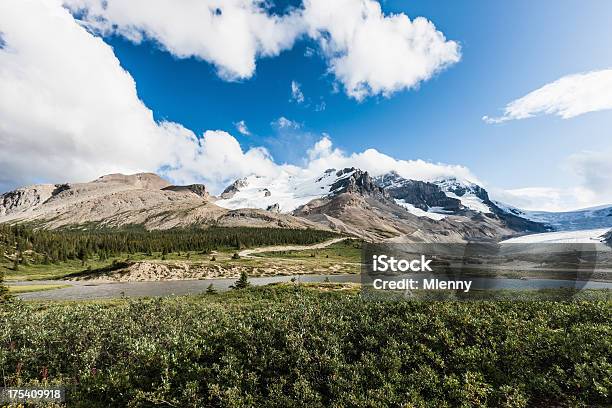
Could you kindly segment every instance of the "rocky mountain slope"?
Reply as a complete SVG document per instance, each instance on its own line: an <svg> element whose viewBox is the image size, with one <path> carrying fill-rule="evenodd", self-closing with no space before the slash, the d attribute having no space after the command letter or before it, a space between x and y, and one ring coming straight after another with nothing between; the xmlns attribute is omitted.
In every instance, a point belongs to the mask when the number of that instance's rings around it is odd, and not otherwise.
<svg viewBox="0 0 612 408"><path fill-rule="evenodd" d="M220 225L218 226L276 226L286 228L320 227L305 220L283 214L278 214L256 209L227 210L214 204L203 185L173 186L155 174L142 173L128 176L116 174L104 176L88 183L83 183L48 185L37 185L18 189L0 196L0 222L29 222L49 228L81 225L90 225L114 227L136 224L151 229L166 229L176 227Z"/></svg>
<svg viewBox="0 0 612 408"><path fill-rule="evenodd" d="M495 240L526 231L513 229L505 220L490 212L485 214L464 206L458 198L448 197L439 186L435 184L403 179L396 174L388 174L375 179L359 169L350 168L335 172L339 180L332 185L331 192L325 196L310 202L293 211L293 214L345 232L361 235L373 240L390 239L397 241L457 242L467 240ZM533 222L533 227L538 230L545 227Z"/></svg>

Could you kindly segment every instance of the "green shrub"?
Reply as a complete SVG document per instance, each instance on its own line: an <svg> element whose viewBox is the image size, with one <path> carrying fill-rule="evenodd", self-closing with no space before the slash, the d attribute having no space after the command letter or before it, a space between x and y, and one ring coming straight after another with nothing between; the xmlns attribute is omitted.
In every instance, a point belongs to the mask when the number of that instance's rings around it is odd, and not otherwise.
<svg viewBox="0 0 612 408"><path fill-rule="evenodd" d="M320 292L289 285L273 288L255 288L208 296L129 300L99 303L68 303L46 304L11 302L0 308L0 370L7 385L38 383L45 367L49 382L70 385L70 406L95 407L140 407L163 406L200 407L387 407L391 406L442 407L608 406L612 398L612 305L611 301L541 302L439 302L368 300L346 292Z"/></svg>

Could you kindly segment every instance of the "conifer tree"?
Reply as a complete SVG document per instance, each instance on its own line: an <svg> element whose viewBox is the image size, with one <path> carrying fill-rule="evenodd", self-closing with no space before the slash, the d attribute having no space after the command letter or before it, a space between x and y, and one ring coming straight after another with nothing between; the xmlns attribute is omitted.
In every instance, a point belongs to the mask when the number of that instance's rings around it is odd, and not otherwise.
<svg viewBox="0 0 612 408"><path fill-rule="evenodd" d="M242 271L239 278L235 282L230 288L234 290L244 289L250 287L248 286L252 286L248 280L248 276L246 272Z"/></svg>
<svg viewBox="0 0 612 408"><path fill-rule="evenodd" d="M5 301L9 298L8 290L8 286L4 285L4 273L1 269L0 272L0 303L1 303Z"/></svg>

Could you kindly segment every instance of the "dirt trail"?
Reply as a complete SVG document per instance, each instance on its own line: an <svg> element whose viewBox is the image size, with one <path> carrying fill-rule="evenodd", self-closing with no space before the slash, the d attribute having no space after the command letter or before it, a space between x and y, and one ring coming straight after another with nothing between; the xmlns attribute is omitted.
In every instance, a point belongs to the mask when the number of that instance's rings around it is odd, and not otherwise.
<svg viewBox="0 0 612 408"><path fill-rule="evenodd" d="M336 238L321 243L309 245L300 245L278 246L261 247L248 249L243 250L239 252L239 256L243 258L252 258L251 254L255 254L267 252L290 251L296 251L316 249L321 249L329 246L338 242L344 241L350 237L342 237L340 238Z"/></svg>

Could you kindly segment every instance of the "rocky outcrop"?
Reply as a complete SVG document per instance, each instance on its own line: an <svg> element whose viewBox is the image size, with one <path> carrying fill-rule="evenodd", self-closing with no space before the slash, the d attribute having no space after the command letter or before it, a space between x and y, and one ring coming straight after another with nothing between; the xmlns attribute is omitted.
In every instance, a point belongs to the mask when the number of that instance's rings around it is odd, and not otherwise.
<svg viewBox="0 0 612 408"><path fill-rule="evenodd" d="M512 230L521 233L539 233L551 231L551 229L548 225L525 218L500 208L497 204L490 199L487 191L479 185L472 183L463 183L451 178L445 182L445 190L461 197L467 194L470 194L480 199L490 210L490 214L484 214L487 216L499 219L503 224Z"/></svg>
<svg viewBox="0 0 612 408"><path fill-rule="evenodd" d="M425 211L433 207L437 207L446 212L457 212L462 208L460 200L453 198L447 196L438 185L432 183L414 180L404 179L395 172L390 172L375 179L376 183L381 187L387 191L389 195L395 199L402 200L415 206Z"/></svg>
<svg viewBox="0 0 612 408"><path fill-rule="evenodd" d="M276 204L271 205L266 208L266 210L271 212L280 213L280 207L278 203L274 203Z"/></svg>
<svg viewBox="0 0 612 408"><path fill-rule="evenodd" d="M166 191L185 192L189 192L193 193L198 196L204 198L208 198L210 195L206 188L206 186L202 184L190 184L192 185L179 186L173 185L163 188L162 190Z"/></svg>
<svg viewBox="0 0 612 408"><path fill-rule="evenodd" d="M244 178L243 179L239 179L235 181L222 192L220 196L221 199L229 199L233 197L240 189L245 187L249 184L247 184L247 180L248 179Z"/></svg>
<svg viewBox="0 0 612 408"><path fill-rule="evenodd" d="M0 197L0 216L3 216L31 209L40 205L52 197L57 187L56 185L48 184L41 184L22 188L2 194Z"/></svg>
<svg viewBox="0 0 612 408"><path fill-rule="evenodd" d="M378 186L368 173L358 169L352 168L345 168L345 169L337 171L336 176L339 178L330 186L330 195L336 195L344 193L353 193L365 196L381 197L390 198L382 187Z"/></svg>
<svg viewBox="0 0 612 408"><path fill-rule="evenodd" d="M490 202L488 194L486 190L480 186L474 183L460 181L455 178L452 177L444 179L439 180L435 183L445 192L451 193L459 197L462 197L467 194L471 194L482 200L484 202Z"/></svg>

